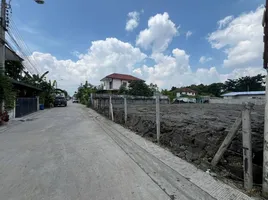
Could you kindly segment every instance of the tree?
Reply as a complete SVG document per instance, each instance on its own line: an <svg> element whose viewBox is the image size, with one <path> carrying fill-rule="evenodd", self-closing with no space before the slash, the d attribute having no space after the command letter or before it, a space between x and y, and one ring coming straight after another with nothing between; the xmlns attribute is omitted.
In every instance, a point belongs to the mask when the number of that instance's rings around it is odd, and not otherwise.
<svg viewBox="0 0 268 200"><path fill-rule="evenodd" d="M137 80L135 81L130 81L128 93L129 95L144 96L153 96L153 92L145 82L141 80Z"/></svg>
<svg viewBox="0 0 268 200"><path fill-rule="evenodd" d="M124 95L128 94L128 90L125 85L121 85L119 89L118 94L123 95Z"/></svg>
<svg viewBox="0 0 268 200"><path fill-rule="evenodd" d="M249 76L242 77L238 79L229 79L225 82L223 88L225 93L226 92L230 92L249 91L261 91L265 90L264 81L265 80L263 80L265 76L264 76L260 74L251 77Z"/></svg>
<svg viewBox="0 0 268 200"><path fill-rule="evenodd" d="M97 89L97 88L92 85L93 84L88 83L88 81L86 81L85 84L81 84L78 89L79 90L75 93L75 97L83 104L88 105L89 101L89 97L91 93L95 93Z"/></svg>
<svg viewBox="0 0 268 200"><path fill-rule="evenodd" d="M149 87L150 89L153 93L158 92L159 92L159 90L157 84L150 83Z"/></svg>
<svg viewBox="0 0 268 200"><path fill-rule="evenodd" d="M174 98L175 100L176 96L176 92L172 91L167 91L169 90L165 89L161 91L161 94L165 95L169 97L170 101L173 101Z"/></svg>
<svg viewBox="0 0 268 200"><path fill-rule="evenodd" d="M5 102L5 109L7 109L8 110L13 108L14 107L14 103L16 96L15 92L14 92L12 84L9 77L6 76L1 73L0 74L0 104L1 106L3 102ZM1 107L0 108L0 113L1 111Z"/></svg>
<svg viewBox="0 0 268 200"><path fill-rule="evenodd" d="M18 81L22 79L22 73L24 69L24 67L20 61L14 61L6 60L5 63L5 75L13 79Z"/></svg>

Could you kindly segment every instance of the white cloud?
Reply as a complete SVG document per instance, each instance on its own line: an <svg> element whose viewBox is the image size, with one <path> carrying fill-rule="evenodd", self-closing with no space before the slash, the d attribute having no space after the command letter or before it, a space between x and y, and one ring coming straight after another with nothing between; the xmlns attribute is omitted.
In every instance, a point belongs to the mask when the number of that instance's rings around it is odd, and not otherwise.
<svg viewBox="0 0 268 200"><path fill-rule="evenodd" d="M212 60L212 57L209 57L201 56L199 60L200 63L203 64Z"/></svg>
<svg viewBox="0 0 268 200"><path fill-rule="evenodd" d="M221 29L225 27L229 22L233 20L233 16L228 16L224 18L225 19L220 20L217 22L219 27L219 29Z"/></svg>
<svg viewBox="0 0 268 200"><path fill-rule="evenodd" d="M125 29L127 30L125 31L132 31L138 26L139 22L139 17L140 13L135 11L131 12L128 13L128 18Z"/></svg>
<svg viewBox="0 0 268 200"><path fill-rule="evenodd" d="M94 41L86 54L79 55L79 59L75 62L71 60L59 60L55 57L50 54L46 53L34 52L32 55L35 59L38 64L42 67L41 71L44 72L48 70L50 72L48 75L48 79L57 80L64 79L59 82L59 86L65 87L71 92L77 89L78 85L86 80L93 84L100 84L99 80L109 74L115 72L125 73L132 74L134 64L140 62L146 58L146 55L140 51L140 49L133 47L131 44L123 42L115 38L108 38L105 40Z"/></svg>
<svg viewBox="0 0 268 200"><path fill-rule="evenodd" d="M151 48L153 52L161 52L165 51L172 40L174 36L178 35L178 29L174 23L169 19L169 15L166 12L162 14L158 14L150 18L148 22L148 28L140 32L136 40L136 45L137 45L147 50Z"/></svg>
<svg viewBox="0 0 268 200"><path fill-rule="evenodd" d="M177 48L172 51L172 55L165 55L162 53L158 53L152 54L151 58L155 61L156 64L152 66L143 65L143 66L134 70L133 69L133 73L141 77L149 83L155 83L161 88L170 88L173 86L179 87L183 86L187 86L193 84L209 84L217 82L223 82L230 79L238 78L242 76L253 76L263 72L264 75L265 71L261 68L252 67L241 69L235 69L229 73L223 74L218 71L216 67L203 68L199 68L195 70L192 70L189 64L190 55L189 55L183 50Z"/></svg>
<svg viewBox="0 0 268 200"><path fill-rule="evenodd" d="M165 55L162 53L156 53L152 54L151 58L155 61L155 65L151 67L145 65L140 68L136 69L134 72L138 72L143 75L144 80L147 80L147 83L155 83L159 85L157 86L164 87L169 87L170 84L178 84L179 80L178 77L182 74L192 73L189 64L189 55L187 55L185 51L177 48L172 51L172 55Z"/></svg>
<svg viewBox="0 0 268 200"><path fill-rule="evenodd" d="M218 30L209 34L208 40L211 44L212 48L223 49L227 56L223 63L224 67L241 67L245 68L254 65L260 65L262 59L263 45L263 30L261 24L263 13L263 7L259 7L254 11L250 11L252 12L242 14L236 18L233 18L229 16L218 22L220 26Z"/></svg>
<svg viewBox="0 0 268 200"><path fill-rule="evenodd" d="M186 39L188 39L193 33L191 31L187 31L186 34Z"/></svg>
<svg viewBox="0 0 268 200"><path fill-rule="evenodd" d="M262 44L262 37L261 18L263 9L259 7L256 11L244 14L236 18L226 18L219 23L219 28L209 35L208 39L212 47L224 51L227 56L223 63L224 66L236 66L236 68L229 72L224 74L219 71L215 66L203 68L191 68L190 63L190 55L182 49L175 48L170 55L163 54L172 40L178 33L176 26L169 18L168 13L158 14L150 18L148 22L148 28L140 32L135 43L145 49L152 50L151 58L155 64L150 65L144 61L147 56L137 47L132 46L130 43L123 42L115 38L109 38L92 42L88 52L84 54L79 54L77 62L70 60L60 60L50 54L46 54L38 52L34 52L32 56L38 63L42 72L50 71L48 78L52 80L64 79L58 83L59 87L65 88L72 92L77 89L78 85L86 80L93 84L100 84L99 80L108 74L115 72L122 73L132 74L144 79L149 83L156 83L161 88L170 88L173 86L184 86L194 84L209 84L215 82L222 82L230 78L237 78L248 75L254 75L265 72L260 65L263 45ZM210 57L201 56L200 61L202 63L210 61ZM142 66L138 67L141 63L146 63Z"/></svg>

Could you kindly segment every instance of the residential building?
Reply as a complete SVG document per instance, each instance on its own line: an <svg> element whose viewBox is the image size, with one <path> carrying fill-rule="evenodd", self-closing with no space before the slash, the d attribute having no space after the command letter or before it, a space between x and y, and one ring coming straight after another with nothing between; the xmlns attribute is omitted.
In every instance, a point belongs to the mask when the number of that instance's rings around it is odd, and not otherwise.
<svg viewBox="0 0 268 200"><path fill-rule="evenodd" d="M189 88L181 88L176 90L176 95L178 98L182 96L193 96L193 97L197 95L197 92Z"/></svg>
<svg viewBox="0 0 268 200"><path fill-rule="evenodd" d="M224 99L239 99L243 100L250 99L264 99L265 97L265 91L249 91L247 92L233 92L227 93L222 95Z"/></svg>
<svg viewBox="0 0 268 200"><path fill-rule="evenodd" d="M106 90L119 90L119 89L122 85L128 88L130 81L133 81L142 80L138 78L131 75L123 74L114 73L107 76L100 80L103 84L103 89Z"/></svg>

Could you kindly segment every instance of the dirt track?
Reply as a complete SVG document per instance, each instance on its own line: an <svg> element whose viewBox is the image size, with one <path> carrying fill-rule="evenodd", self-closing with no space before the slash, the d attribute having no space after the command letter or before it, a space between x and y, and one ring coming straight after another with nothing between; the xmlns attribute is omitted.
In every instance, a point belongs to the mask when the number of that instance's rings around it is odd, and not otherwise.
<svg viewBox="0 0 268 200"><path fill-rule="evenodd" d="M210 168L209 164L229 130L231 126L239 115L243 107L238 105L208 104L179 104L175 105L161 105L161 145L169 148L176 155L205 169ZM155 105L140 106L136 105L128 107L128 121L126 126L137 133L146 138L155 141L156 137L155 120ZM263 136L263 132L264 108L260 106L255 106L252 112L252 127L254 174L255 183L261 183L261 175ZM221 160L216 170L220 168L225 170L225 176L230 176L238 180L243 178L242 163L242 136L240 130L238 134L231 144L224 156ZM114 111L115 121L124 125L124 111L122 105L114 105ZM108 115L108 109L101 111Z"/></svg>

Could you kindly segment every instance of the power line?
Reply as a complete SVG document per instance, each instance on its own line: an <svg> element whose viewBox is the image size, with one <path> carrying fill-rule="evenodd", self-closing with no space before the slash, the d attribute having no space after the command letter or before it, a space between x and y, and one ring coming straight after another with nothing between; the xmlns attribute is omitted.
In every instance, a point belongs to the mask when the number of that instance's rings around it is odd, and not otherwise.
<svg viewBox="0 0 268 200"><path fill-rule="evenodd" d="M18 50L28 62L29 64L29 66L26 67L25 65L25 67L33 74L35 73L35 70L33 65L26 54L24 53L21 47L16 40L13 35L9 32L7 32L10 38L14 43ZM29 69L28 67L29 67L31 68Z"/></svg>
<svg viewBox="0 0 268 200"><path fill-rule="evenodd" d="M17 34L13 31L11 33L11 29L9 29L8 33L12 40L16 45L21 52L21 53L24 57L24 59L28 61L28 62L31 66L35 72L36 73L40 72L36 69L36 68L33 63L30 59L29 56L29 52L25 52L25 49L22 44L23 44L21 40Z"/></svg>
<svg viewBox="0 0 268 200"><path fill-rule="evenodd" d="M28 45L25 43L23 38L20 33L14 20L11 17L11 21L10 25L12 26L10 26L12 31L16 34L20 41L23 46L23 47L28 55L31 55L32 53L32 52ZM37 68L39 68L36 60L34 57L35 56L30 57L32 58L32 62L36 65L37 69L37 71L39 74L40 69Z"/></svg>

